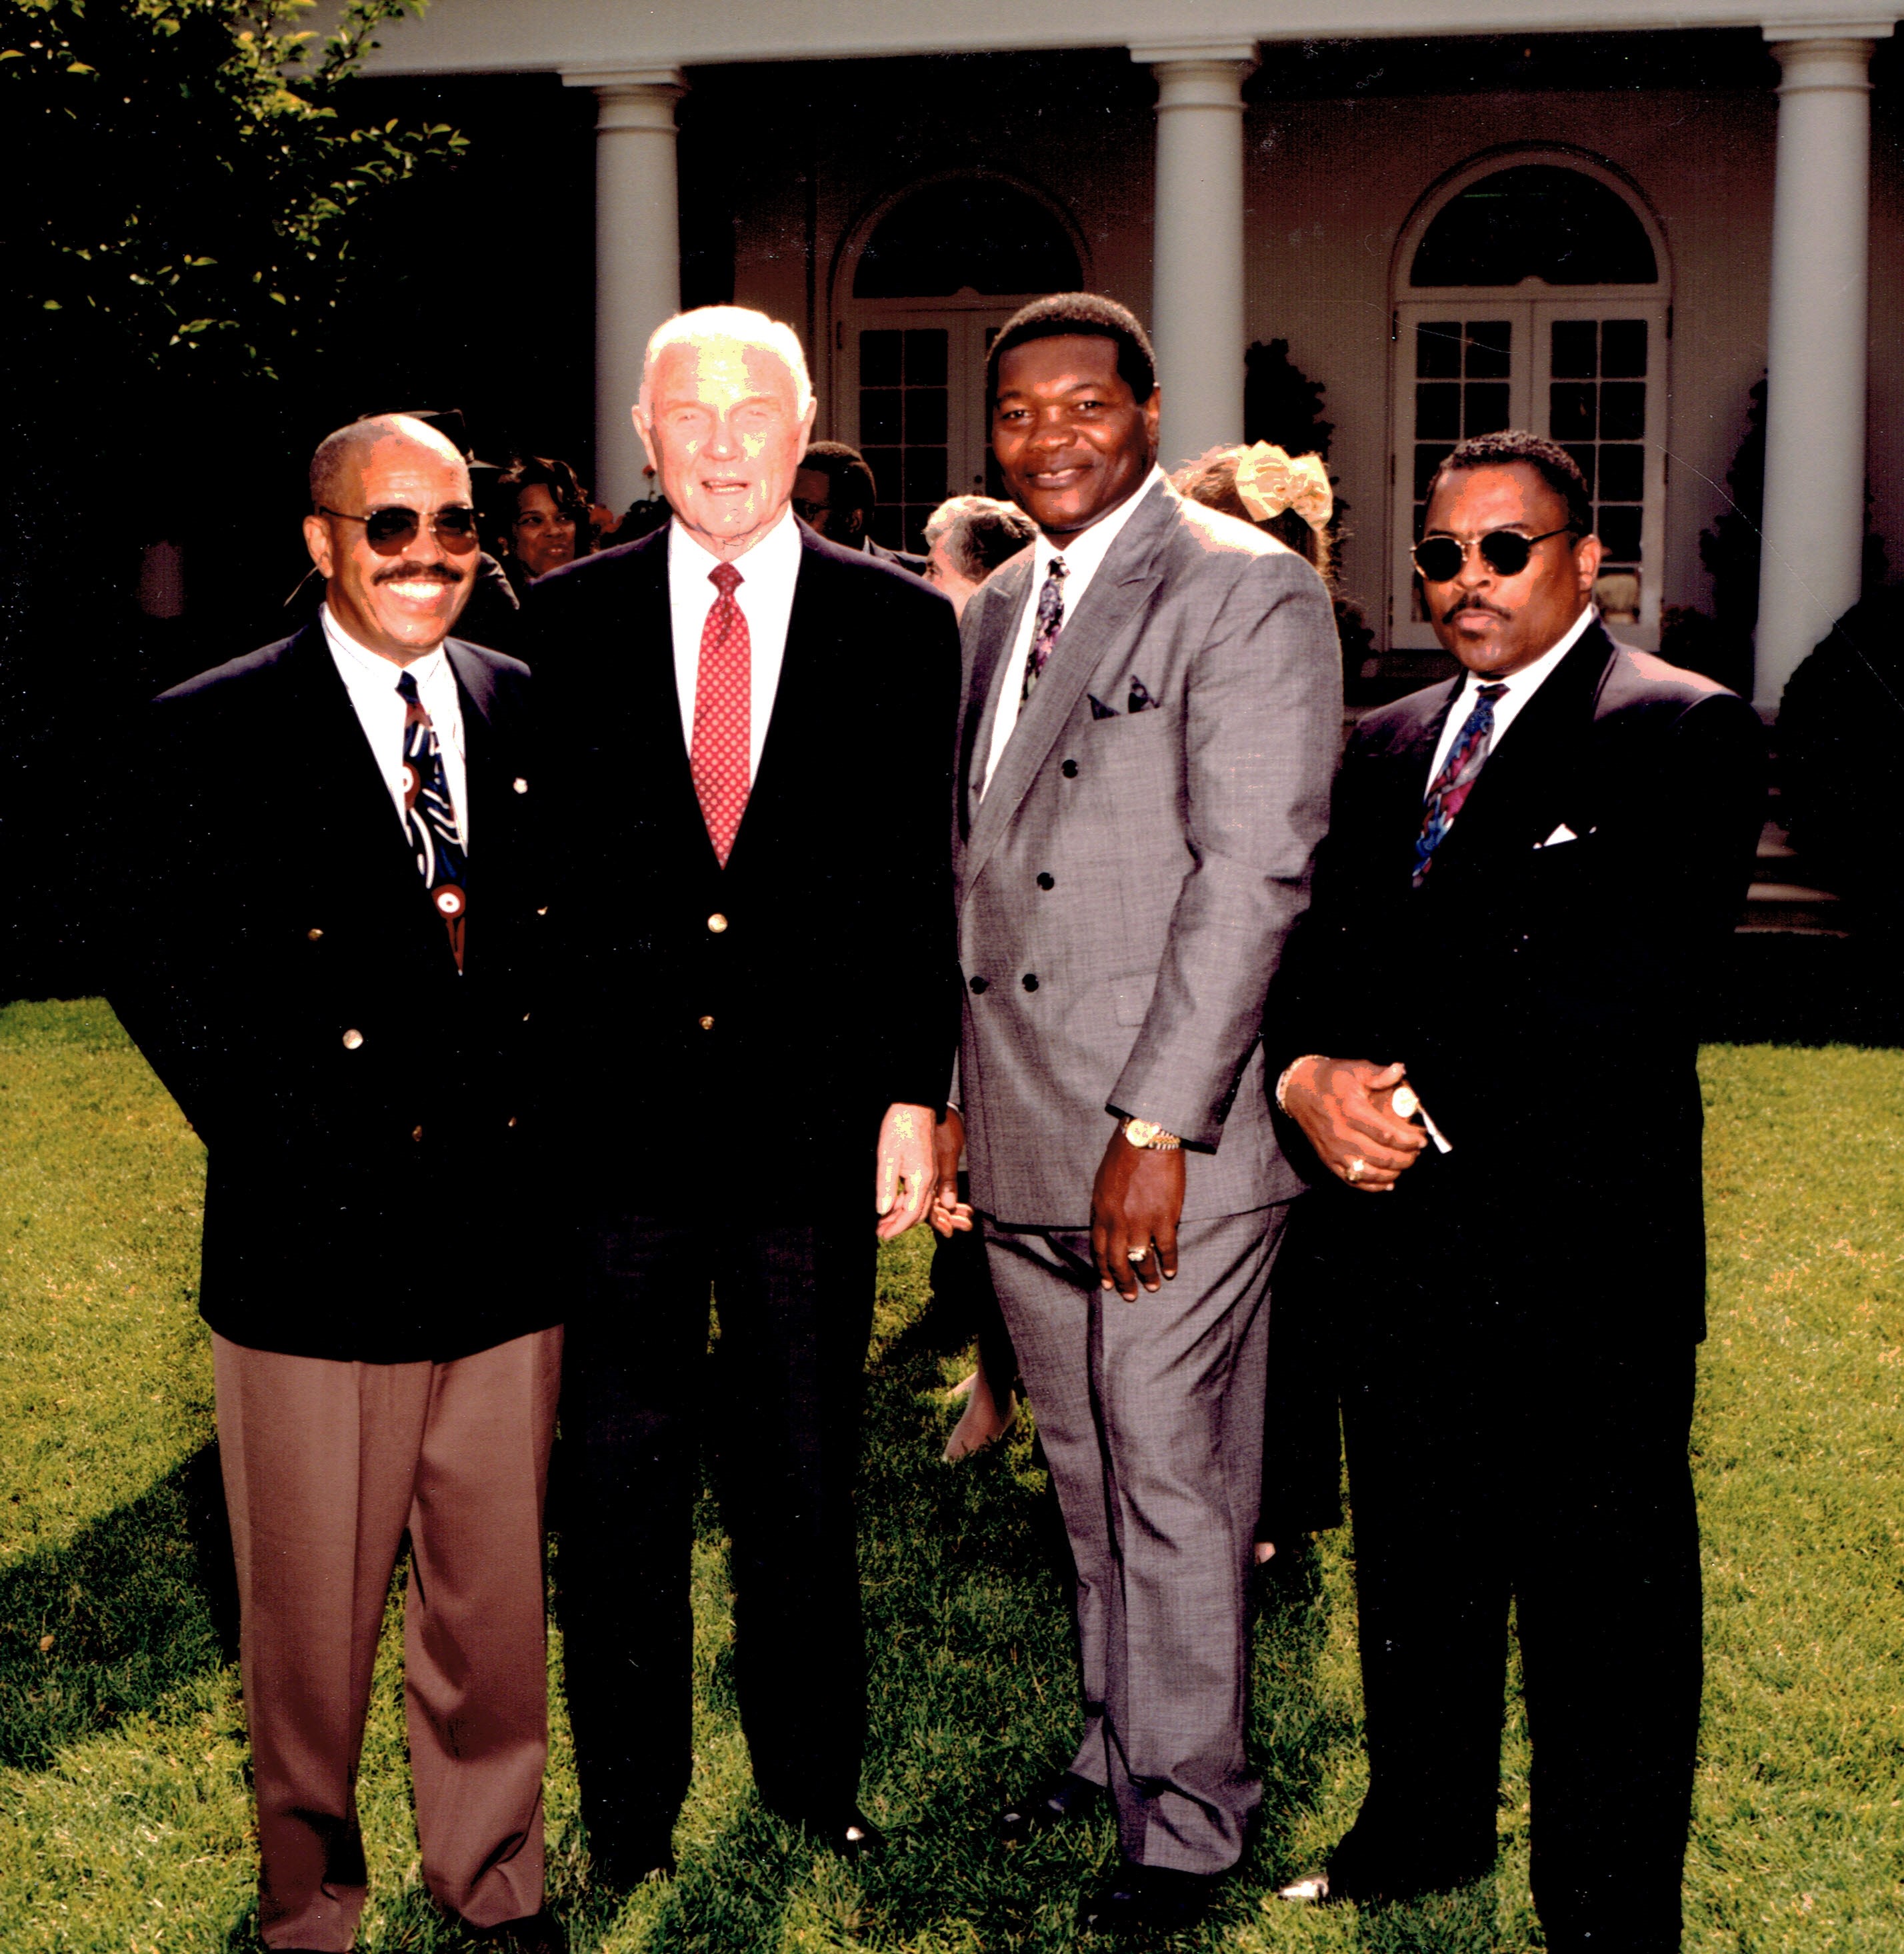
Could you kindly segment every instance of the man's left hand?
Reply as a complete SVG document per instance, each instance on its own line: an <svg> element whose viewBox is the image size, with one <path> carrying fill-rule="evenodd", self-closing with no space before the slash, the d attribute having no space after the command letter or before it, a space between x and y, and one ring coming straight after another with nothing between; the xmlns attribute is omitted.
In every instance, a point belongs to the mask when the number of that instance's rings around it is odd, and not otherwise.
<svg viewBox="0 0 1904 1954"><path fill-rule="evenodd" d="M889 1107L883 1119L878 1142L875 1193L876 1236L882 1242L897 1239L924 1218L937 1183L934 1149L935 1116L932 1108L896 1103Z"/></svg>
<svg viewBox="0 0 1904 1954"><path fill-rule="evenodd" d="M1152 1293L1177 1273L1177 1231L1185 1195L1185 1167L1181 1149L1141 1148L1131 1145L1120 1129L1114 1130L1095 1179L1092 1206L1092 1239L1094 1258L1103 1288L1116 1290L1126 1302L1136 1302L1139 1284Z"/></svg>

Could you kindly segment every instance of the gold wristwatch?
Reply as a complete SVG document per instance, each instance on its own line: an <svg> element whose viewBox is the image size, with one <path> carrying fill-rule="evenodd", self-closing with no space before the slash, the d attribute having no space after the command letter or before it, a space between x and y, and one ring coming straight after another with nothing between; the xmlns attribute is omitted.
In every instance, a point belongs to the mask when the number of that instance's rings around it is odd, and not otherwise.
<svg viewBox="0 0 1904 1954"><path fill-rule="evenodd" d="M1177 1150L1182 1146L1180 1137L1165 1130L1155 1122L1137 1118L1126 1118L1120 1125L1124 1139L1133 1147L1144 1150Z"/></svg>

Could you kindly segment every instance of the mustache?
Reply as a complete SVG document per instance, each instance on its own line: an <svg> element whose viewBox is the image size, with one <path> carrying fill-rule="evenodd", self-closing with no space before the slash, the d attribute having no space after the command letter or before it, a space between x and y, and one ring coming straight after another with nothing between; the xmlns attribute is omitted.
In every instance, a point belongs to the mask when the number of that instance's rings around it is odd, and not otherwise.
<svg viewBox="0 0 1904 1954"><path fill-rule="evenodd" d="M1512 614L1500 608L1487 603L1476 598L1465 597L1458 599L1444 612L1441 621L1445 624L1451 624L1457 615L1464 611L1478 611L1500 617L1504 620L1510 619Z"/></svg>
<svg viewBox="0 0 1904 1954"><path fill-rule="evenodd" d="M403 561L378 570L371 581L376 586L398 580L409 581L431 580L455 586L467 580L469 573L456 570L442 563L424 563Z"/></svg>

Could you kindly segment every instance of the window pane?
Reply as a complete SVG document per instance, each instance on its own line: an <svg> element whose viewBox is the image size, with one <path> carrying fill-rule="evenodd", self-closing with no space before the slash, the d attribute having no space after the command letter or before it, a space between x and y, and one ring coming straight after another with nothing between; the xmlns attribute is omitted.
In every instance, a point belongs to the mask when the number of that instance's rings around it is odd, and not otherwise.
<svg viewBox="0 0 1904 1954"><path fill-rule="evenodd" d="M908 329L905 333L905 380L908 386L944 386L947 382L947 333L944 328Z"/></svg>
<svg viewBox="0 0 1904 1954"><path fill-rule="evenodd" d="M901 438L901 394L897 389L862 389L859 398L859 438L862 449L867 443L897 443Z"/></svg>
<svg viewBox="0 0 1904 1954"><path fill-rule="evenodd" d="M1609 563L1631 564L1640 561L1642 510L1638 507L1602 507L1598 514L1597 528Z"/></svg>
<svg viewBox="0 0 1904 1954"><path fill-rule="evenodd" d="M944 444L947 438L947 392L942 388L909 388L905 394L905 440L910 444Z"/></svg>
<svg viewBox="0 0 1904 1954"><path fill-rule="evenodd" d="M1554 322L1551 333L1551 377L1556 379L1592 379L1596 374L1596 322L1591 319Z"/></svg>
<svg viewBox="0 0 1904 1954"><path fill-rule="evenodd" d="M903 500L910 502L925 502L935 505L945 497L947 470L947 453L944 448L908 448L904 452Z"/></svg>
<svg viewBox="0 0 1904 1954"><path fill-rule="evenodd" d="M1554 439L1563 441L1591 440L1596 432L1595 388L1591 382L1562 382L1552 385L1550 389L1550 433Z"/></svg>
<svg viewBox="0 0 1904 1954"><path fill-rule="evenodd" d="M897 502L900 498L900 451L896 448L862 446L862 453L872 470L880 503L883 505Z"/></svg>
<svg viewBox="0 0 1904 1954"><path fill-rule="evenodd" d="M1469 436L1505 429L1510 419L1510 388L1507 385L1492 383L1466 385L1463 434Z"/></svg>
<svg viewBox="0 0 1904 1954"><path fill-rule="evenodd" d="M1603 438L1611 440L1639 440L1645 433L1646 387L1643 382L1618 382L1604 384L1601 390L1601 433Z"/></svg>
<svg viewBox="0 0 1904 1954"><path fill-rule="evenodd" d="M1644 448L1638 445L1609 446L1601 450L1599 495L1610 501L1639 501L1644 498Z"/></svg>
<svg viewBox="0 0 1904 1954"><path fill-rule="evenodd" d="M1498 171L1469 185L1449 201L1428 225L1411 268L1411 283L1416 287L1515 286L1532 276L1553 285L1652 284L1658 279L1655 256L1640 218L1619 193L1582 171L1552 164L1529 164Z"/></svg>
<svg viewBox="0 0 1904 1954"><path fill-rule="evenodd" d="M1460 437L1461 388L1456 384L1419 385L1415 390L1415 435L1419 438L1452 441Z"/></svg>
<svg viewBox="0 0 1904 1954"><path fill-rule="evenodd" d="M1609 378L1645 378L1648 370L1648 323L1647 320L1607 320L1602 324L1603 375Z"/></svg>
<svg viewBox="0 0 1904 1954"><path fill-rule="evenodd" d="M1460 323L1454 320L1418 324L1416 329L1416 374L1424 379L1459 378L1461 372L1462 336Z"/></svg>
<svg viewBox="0 0 1904 1954"><path fill-rule="evenodd" d="M1469 321L1466 328L1467 341L1466 373L1469 379L1506 379L1510 375L1511 321Z"/></svg>
<svg viewBox="0 0 1904 1954"><path fill-rule="evenodd" d="M1579 467L1585 479L1589 497L1595 494L1596 449L1591 443L1569 446L1566 451Z"/></svg>
<svg viewBox="0 0 1904 1954"><path fill-rule="evenodd" d="M859 336L861 385L870 386L897 385L900 382L901 334L897 329L863 331Z"/></svg>

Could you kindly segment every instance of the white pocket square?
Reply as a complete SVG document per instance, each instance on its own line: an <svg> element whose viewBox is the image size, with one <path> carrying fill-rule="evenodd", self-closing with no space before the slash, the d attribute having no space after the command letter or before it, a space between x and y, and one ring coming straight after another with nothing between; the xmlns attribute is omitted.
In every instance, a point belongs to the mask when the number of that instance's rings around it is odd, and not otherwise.
<svg viewBox="0 0 1904 1954"><path fill-rule="evenodd" d="M1577 840L1578 837L1570 827L1563 822L1558 825L1539 847L1544 848Z"/></svg>

